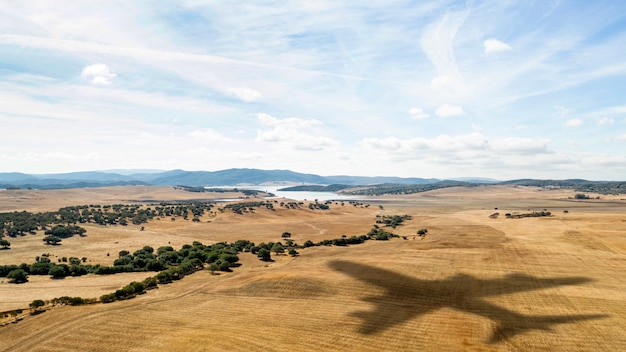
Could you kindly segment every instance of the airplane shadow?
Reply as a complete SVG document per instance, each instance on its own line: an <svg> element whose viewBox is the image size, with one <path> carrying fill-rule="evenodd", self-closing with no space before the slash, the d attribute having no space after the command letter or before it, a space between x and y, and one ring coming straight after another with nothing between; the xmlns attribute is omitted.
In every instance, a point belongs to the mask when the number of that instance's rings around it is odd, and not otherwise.
<svg viewBox="0 0 626 352"><path fill-rule="evenodd" d="M363 320L358 332L367 335L374 334L435 310L446 307L485 317L497 323L487 343L497 343L528 330L540 330L551 331L553 325L570 323L587 320L606 318L607 314L563 315L527 315L518 313L490 303L481 298L567 285L579 285L593 280L582 277L569 277L539 278L522 274L511 274L498 279L485 280L462 274L458 274L442 280L423 280L375 267L357 263L337 260L328 263L332 269L341 272L361 281L378 287L384 290L384 294L363 299L375 305L373 310L353 312L349 314Z"/></svg>

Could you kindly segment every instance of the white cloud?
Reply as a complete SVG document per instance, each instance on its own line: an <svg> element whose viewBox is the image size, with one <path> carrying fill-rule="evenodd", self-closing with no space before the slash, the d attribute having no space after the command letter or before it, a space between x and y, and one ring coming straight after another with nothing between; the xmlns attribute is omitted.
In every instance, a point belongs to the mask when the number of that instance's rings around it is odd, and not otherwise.
<svg viewBox="0 0 626 352"><path fill-rule="evenodd" d="M83 68L81 75L84 78L90 80L91 83L95 85L108 85L112 83L113 78L115 78L118 74L113 73L107 65L100 63L90 65Z"/></svg>
<svg viewBox="0 0 626 352"><path fill-rule="evenodd" d="M411 107L408 112L411 116L412 118L417 119L424 119L429 117L429 114L425 113L423 109L415 107Z"/></svg>
<svg viewBox="0 0 626 352"><path fill-rule="evenodd" d="M483 45L485 54L489 54L494 53L511 50L511 46L499 40L491 38L491 39L484 40Z"/></svg>
<svg viewBox="0 0 626 352"><path fill-rule="evenodd" d="M567 127L578 127L583 125L584 124L583 120L578 118L573 118L575 119L570 119L567 121L566 121L564 125Z"/></svg>
<svg viewBox="0 0 626 352"><path fill-rule="evenodd" d="M456 65L453 44L454 39L459 29L464 23L470 11L464 11L455 13L447 13L438 21L430 24L426 29L420 41L422 48L432 63L440 74L458 76Z"/></svg>
<svg viewBox="0 0 626 352"><path fill-rule="evenodd" d="M596 123L599 125L611 125L614 123L614 119L606 117L602 118L597 119Z"/></svg>
<svg viewBox="0 0 626 352"><path fill-rule="evenodd" d="M458 106L448 105L450 104L444 104L436 109L436 115L440 117L446 117L463 115L464 111L462 107Z"/></svg>
<svg viewBox="0 0 626 352"><path fill-rule="evenodd" d="M552 108L557 111L556 112L558 117L563 117L569 114L570 113L570 109L560 105L556 105Z"/></svg>
<svg viewBox="0 0 626 352"><path fill-rule="evenodd" d="M314 119L308 120L297 118L291 118L279 119L265 113L258 113L257 117L261 124L272 127L270 130L258 130L256 140L262 142L271 142L282 143L291 148L302 150L309 150L313 151L326 150L336 146L340 143L329 137L322 136L323 131L317 128L322 125L321 121Z"/></svg>
<svg viewBox="0 0 626 352"><path fill-rule="evenodd" d="M626 134L623 134L617 137L616 136L616 140L621 141L626 141Z"/></svg>
<svg viewBox="0 0 626 352"><path fill-rule="evenodd" d="M488 141L479 133L472 133L470 134L456 136L440 135L432 139L423 138L419 137L410 139L402 140L395 137L377 138L365 138L359 142L360 145L370 149L392 151L408 155L414 155L426 151L453 152L462 152L468 150L476 150L488 148Z"/></svg>
<svg viewBox="0 0 626 352"><path fill-rule="evenodd" d="M430 84L433 89L437 90L441 90L446 89L452 87L454 87L455 83L455 80L451 77L447 75L440 75L431 80Z"/></svg>
<svg viewBox="0 0 626 352"><path fill-rule="evenodd" d="M230 139L224 136L218 132L212 129L205 129L203 130L198 130L188 133L189 137L193 138L205 143L210 142L220 142L229 141Z"/></svg>
<svg viewBox="0 0 626 352"><path fill-rule="evenodd" d="M265 113L258 113L257 117L262 124L270 126L275 126L283 128L292 128L297 129L312 126L318 125L322 125L321 121L314 119L307 120L299 118L291 118L279 119Z"/></svg>
<svg viewBox="0 0 626 352"><path fill-rule="evenodd" d="M549 139L539 139L525 138L509 137L501 139L497 140L494 140L491 144L494 150L498 151L509 152L514 152L522 154L531 153L535 154L538 153L545 153L548 151L548 147Z"/></svg>
<svg viewBox="0 0 626 352"><path fill-rule="evenodd" d="M261 92L250 88L244 87L233 87L231 88L227 88L225 92L232 94L236 96L240 99L245 102L249 102L258 101L262 96Z"/></svg>

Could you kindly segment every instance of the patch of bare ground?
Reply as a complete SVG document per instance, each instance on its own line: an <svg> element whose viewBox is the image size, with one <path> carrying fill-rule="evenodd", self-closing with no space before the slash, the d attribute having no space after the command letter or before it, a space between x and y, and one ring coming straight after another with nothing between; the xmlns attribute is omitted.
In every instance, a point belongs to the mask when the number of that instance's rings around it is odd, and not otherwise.
<svg viewBox="0 0 626 352"><path fill-rule="evenodd" d="M567 202L567 195L533 189L501 188L441 190L417 196L387 198L381 202L385 209L332 206L329 212L307 210L259 210L241 215L226 212L198 223L162 219L146 224L144 232L134 227L89 228L86 238L64 240L62 247L73 245L95 261L108 260L101 250L135 249L147 244L156 246L169 242L176 246L196 240L203 242L243 239L259 242L279 239L282 231L290 231L297 243L368 232L374 223L376 214L409 214L413 218L392 231L402 236L388 241L373 241L346 247L321 246L301 250L299 257L275 256L273 262L262 262L248 252L240 255L242 266L229 273L213 275L203 270L170 285L163 285L133 300L79 307L58 307L0 328L0 351L130 350L135 351L224 351L264 350L277 351L529 351L622 351L626 345L626 282L623 278L626 265L625 202ZM551 217L506 219L504 212L545 209L552 211ZM16 296L34 282L11 286ZM428 228L426 237L414 236L419 228ZM43 244L24 242L25 247ZM2 303L9 293L0 293ZM11 250L0 253L0 258L15 250ZM31 255L26 248L19 255ZM496 211L502 215L489 218Z"/></svg>

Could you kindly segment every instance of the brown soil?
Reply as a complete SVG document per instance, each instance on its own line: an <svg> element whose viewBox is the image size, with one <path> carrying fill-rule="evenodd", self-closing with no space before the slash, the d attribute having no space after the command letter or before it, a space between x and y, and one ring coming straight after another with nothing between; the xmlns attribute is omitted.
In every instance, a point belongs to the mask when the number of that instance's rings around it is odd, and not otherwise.
<svg viewBox="0 0 626 352"><path fill-rule="evenodd" d="M407 237L344 247L317 247L300 250L300 257L274 256L275 262L263 263L247 252L240 255L242 265L231 273L212 275L205 270L127 301L78 307L55 307L37 315L0 327L0 351L130 350L207 351L236 350L315 351L461 351L622 351L626 349L626 236L626 202L610 199L574 201L570 191L498 186L490 187L444 189L411 196L371 198L369 208L333 205L330 211L263 209L241 215L226 212L199 222L163 219L148 223L143 232L136 226L87 226L87 237L66 239L61 246L43 246L40 235L11 239L11 250L0 251L0 263L31 262L35 256L49 251L53 256L86 256L93 262L110 264L119 250L170 244L175 247L197 240L206 243L247 239L257 242L281 240L280 233L289 231L297 243L366 233L374 224L376 215L410 214L413 218L392 232ZM0 192L0 210L55 210L64 205L109 204L146 199L171 200L199 196L165 188L119 187L106 189ZM25 307L34 299L50 299L61 295L94 297L146 276L137 273L102 277L90 276L57 280L34 276L25 284L0 283L0 311ZM505 213L545 210L552 211L553 217L506 219ZM417 229L428 228L426 237L416 236Z"/></svg>

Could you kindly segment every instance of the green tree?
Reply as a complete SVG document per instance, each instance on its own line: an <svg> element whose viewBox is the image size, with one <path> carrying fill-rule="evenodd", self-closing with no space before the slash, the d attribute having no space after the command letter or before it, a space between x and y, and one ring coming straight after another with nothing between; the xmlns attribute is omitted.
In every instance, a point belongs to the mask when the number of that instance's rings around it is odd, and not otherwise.
<svg viewBox="0 0 626 352"><path fill-rule="evenodd" d="M218 265L220 271L229 272L231 271L230 267L230 263L226 261L223 261L219 263L219 267Z"/></svg>
<svg viewBox="0 0 626 352"><path fill-rule="evenodd" d="M8 249L10 246L11 245L9 241L5 239L0 239L0 246L2 246L2 249Z"/></svg>
<svg viewBox="0 0 626 352"><path fill-rule="evenodd" d="M283 245L279 242L276 242L276 244L275 242L271 248L271 251L275 253L277 255L285 252Z"/></svg>
<svg viewBox="0 0 626 352"><path fill-rule="evenodd" d="M35 299L37 300L33 300L29 305L30 308L34 310L35 313L39 312L39 308L45 306L46 302L40 299Z"/></svg>
<svg viewBox="0 0 626 352"><path fill-rule="evenodd" d="M8 273L6 277L11 280L12 280L13 283L22 283L28 281L28 274L22 269L15 269Z"/></svg>
<svg viewBox="0 0 626 352"><path fill-rule="evenodd" d="M64 266L60 265L54 265L52 266L51 266L48 272L48 274L52 276L54 278L63 278L67 276L67 272Z"/></svg>
<svg viewBox="0 0 626 352"><path fill-rule="evenodd" d="M270 261L271 259L271 255L270 251L264 248L262 248L258 250L257 255L261 260L266 261Z"/></svg>
<svg viewBox="0 0 626 352"><path fill-rule="evenodd" d="M208 268L213 276L215 273L219 268L217 264L216 263L211 263Z"/></svg>
<svg viewBox="0 0 626 352"><path fill-rule="evenodd" d="M57 245L62 241L60 237L54 236L50 235L52 236L47 236L42 240L45 242L50 245Z"/></svg>

